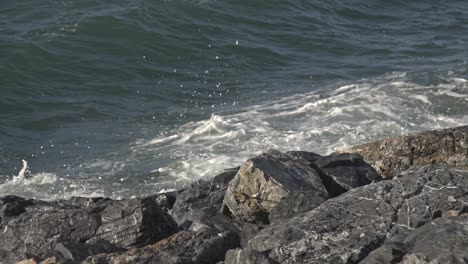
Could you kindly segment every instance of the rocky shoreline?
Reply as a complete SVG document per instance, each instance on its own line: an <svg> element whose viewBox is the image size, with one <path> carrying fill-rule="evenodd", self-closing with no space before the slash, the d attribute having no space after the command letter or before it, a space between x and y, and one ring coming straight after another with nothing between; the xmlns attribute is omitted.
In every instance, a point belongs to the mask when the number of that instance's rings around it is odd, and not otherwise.
<svg viewBox="0 0 468 264"><path fill-rule="evenodd" d="M385 139L323 156L309 152L293 151L284 153L272 150L246 161L239 167L227 170L208 181L200 180L181 190L137 199L117 200L102 198L81 198L52 202L29 200L14 196L0 197L0 264L21 263L216 263L232 264L321 263L468 263L468 126L460 127Z"/></svg>

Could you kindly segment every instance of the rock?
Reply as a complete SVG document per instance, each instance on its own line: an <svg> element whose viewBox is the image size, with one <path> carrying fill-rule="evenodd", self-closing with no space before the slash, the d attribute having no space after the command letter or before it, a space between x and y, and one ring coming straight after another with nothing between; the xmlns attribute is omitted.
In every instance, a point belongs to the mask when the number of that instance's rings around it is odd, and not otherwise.
<svg viewBox="0 0 468 264"><path fill-rule="evenodd" d="M169 212L173 207L176 201L177 197L177 196L180 192L174 191L176 192L170 192L158 194L153 196L156 202L160 207L164 213L169 213Z"/></svg>
<svg viewBox="0 0 468 264"><path fill-rule="evenodd" d="M0 260L9 263L32 257L42 259L57 254L56 249L67 256L80 259L84 257L77 253L84 246L92 252L112 251L116 248L126 248L155 242L172 234L178 230L176 225L171 218L163 213L153 198L133 199L117 201L99 198L74 198L66 201L48 202L33 200L27 200L14 196L0 197L0 214L1 218L0 227ZM105 247L105 243L113 245Z"/></svg>
<svg viewBox="0 0 468 264"><path fill-rule="evenodd" d="M439 218L418 228L410 233L406 236L399 236L386 243L378 249L370 253L361 263L365 264L382 263L468 263L468 216L443 218Z"/></svg>
<svg viewBox="0 0 468 264"><path fill-rule="evenodd" d="M20 261L16 262L16 264L38 264L38 262L33 259L27 259Z"/></svg>
<svg viewBox="0 0 468 264"><path fill-rule="evenodd" d="M299 152L288 152L295 156L307 161L309 165L318 172L330 196L335 197L351 189L369 184L373 182L383 180L382 176L369 164L364 161L361 155L354 153L333 154L329 156L321 156L317 154L308 152Z"/></svg>
<svg viewBox="0 0 468 264"><path fill-rule="evenodd" d="M234 250L229 250L226 254L224 262L224 264L279 264L266 256L255 251L247 249L232 249Z"/></svg>
<svg viewBox="0 0 468 264"><path fill-rule="evenodd" d="M179 194L172 210L170 213L174 219L178 224L186 229L190 229L196 231L196 229L206 226L212 227L216 225L211 218L220 214L222 203L229 181L233 179L237 172L238 168L227 170L208 181L203 180L199 180L185 189Z"/></svg>
<svg viewBox="0 0 468 264"><path fill-rule="evenodd" d="M197 232L187 231L181 231L168 238L151 245L140 248L131 249L125 252L114 253L110 254L104 254L88 257L83 263L95 264L108 263L144 263L187 264L194 264L215 263L224 259L224 256L227 250L234 248L239 244L239 239L237 235L230 232L218 233L211 229L205 229Z"/></svg>
<svg viewBox="0 0 468 264"><path fill-rule="evenodd" d="M208 181L200 180L194 183L179 193L173 208L170 212L173 217L182 229L196 231L207 228L216 230L221 233L227 231L233 232L239 235L241 239L241 245L245 245L247 241L257 233L261 227L233 219L221 213L222 204L228 184L235 176L239 168L235 168L227 170Z"/></svg>
<svg viewBox="0 0 468 264"><path fill-rule="evenodd" d="M56 244L54 248L55 254L57 258L62 262L66 262L75 263L81 261L85 259L89 256L98 254L103 253L108 253L117 252L123 249L112 244L106 240L101 240L91 244L87 244L78 242L68 241L61 243Z"/></svg>
<svg viewBox="0 0 468 264"><path fill-rule="evenodd" d="M262 230L248 242L247 248L265 254L270 258L279 263L357 263L378 247L387 239L400 234L405 234L439 216L444 212L450 210L464 210L468 201L466 191L468 187L468 172L441 166L443 167L430 167L416 168L392 180L386 180L353 189L337 197L328 200L309 212L279 224L273 225Z"/></svg>
<svg viewBox="0 0 468 264"><path fill-rule="evenodd" d="M276 218L287 218L292 215L307 211L319 205L328 198L328 194L317 172L308 166L304 161L278 151L272 150L264 154L248 160L243 164L234 178L229 184L223 203L223 209L225 213L236 219L251 223L262 224L267 224ZM279 206L283 206L290 207L282 209L278 208L272 220L270 217L270 212ZM308 200L296 201L299 198ZM286 202L281 202L286 199ZM290 199L293 197L297 199ZM295 202L293 205L291 201Z"/></svg>
<svg viewBox="0 0 468 264"><path fill-rule="evenodd" d="M464 169L468 168L468 126L461 126L463 127L452 128L441 130L429 131L416 134L389 138L374 142L353 147L349 149L338 151L341 152L356 152L363 156L365 160L373 166L379 173L385 177L392 177L412 166L433 165L448 165Z"/></svg>
<svg viewBox="0 0 468 264"><path fill-rule="evenodd" d="M35 261L37 260L32 259L28 259L21 261L15 263L17 264L60 264L60 262L55 258L57 257L51 257L39 262Z"/></svg>

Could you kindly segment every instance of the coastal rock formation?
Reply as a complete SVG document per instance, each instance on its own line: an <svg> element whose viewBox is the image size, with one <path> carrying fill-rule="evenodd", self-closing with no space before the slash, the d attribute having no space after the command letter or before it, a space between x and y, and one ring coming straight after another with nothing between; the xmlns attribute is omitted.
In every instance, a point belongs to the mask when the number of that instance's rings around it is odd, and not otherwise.
<svg viewBox="0 0 468 264"><path fill-rule="evenodd" d="M328 156L322 156L311 152L295 151L284 153L272 150L246 161L241 167L229 169L209 180L199 180L179 191L153 195L145 198L116 201L102 198L73 198L67 201L47 202L10 196L0 198L0 264L23 263L61 264L82 263L90 264L155 263L194 264L210 263L227 264L330 263L398 263L403 264L468 263L468 171L466 167L466 127L462 127L385 140L360 146L360 153L335 153ZM377 171L386 173L387 178L382 177ZM372 161L375 169L364 160Z"/></svg>
<svg viewBox="0 0 468 264"><path fill-rule="evenodd" d="M174 219L182 229L196 232L202 229L212 229L222 233L228 231L239 235L242 246L259 231L259 226L233 219L221 213L223 200L229 183L238 172L238 168L229 169L207 181L200 180L192 184L183 190L177 195L177 199L170 213Z"/></svg>
<svg viewBox="0 0 468 264"><path fill-rule="evenodd" d="M430 167L428 168L418 168L407 172L404 176L389 180L382 181L351 190L335 198L331 199L304 215L294 218L281 224L268 227L260 231L258 235L249 241L247 248L262 253L266 252L268 257L280 263L355 263L361 260L380 245L387 239L399 234L404 234L428 222L449 210L463 210L468 203L466 192L468 188L468 172L446 167Z"/></svg>
<svg viewBox="0 0 468 264"><path fill-rule="evenodd" d="M140 248L133 249L123 252L108 254L103 254L90 257L83 262L83 264L126 263L155 263L174 264L215 263L224 259L225 252L230 249L234 248L239 245L238 237L234 234L230 232L219 233L215 232L211 229L206 229L195 232L189 231L181 231L168 238L151 245Z"/></svg>
<svg viewBox="0 0 468 264"><path fill-rule="evenodd" d="M123 200L119 201L99 198L75 198L66 201L50 202L27 200L13 196L0 197L0 259L5 263L12 263L32 256L43 259L51 255L63 253L65 258L83 258L87 254L94 254L102 252L111 252L121 248L128 248L157 241L171 235L178 229L176 224L168 215L164 214L153 198Z"/></svg>
<svg viewBox="0 0 468 264"><path fill-rule="evenodd" d="M385 263L457 263L468 263L468 214L466 215L457 217L439 218L416 229L406 236L403 235L397 236L386 243L381 247L373 252L361 262L362 264Z"/></svg>
<svg viewBox="0 0 468 264"><path fill-rule="evenodd" d="M200 180L192 184L178 194L177 199L170 213L176 222L185 229L196 231L203 227L215 227L220 225L219 231L225 229L224 224L215 222L220 222L224 221L218 217L222 216L219 214L226 190L229 183L234 177L238 171L238 167L233 169L227 170L208 181ZM225 221L231 222L231 220L229 219Z"/></svg>
<svg viewBox="0 0 468 264"><path fill-rule="evenodd" d="M349 153L335 154L328 156L321 156L315 153L298 151L291 152L286 152L289 154L307 161L310 167L314 168L319 174L330 196L334 197L354 188L366 185L372 182L379 181L383 179L372 166L364 161L361 155L354 153Z"/></svg>
<svg viewBox="0 0 468 264"><path fill-rule="evenodd" d="M229 250L226 254L225 259L223 264L243 264L247 263L254 264L279 264L275 261L274 261L268 257L258 252L252 250L246 249L232 249L234 250Z"/></svg>
<svg viewBox="0 0 468 264"><path fill-rule="evenodd" d="M328 194L317 172L311 168L303 161L286 154L278 151L270 150L270 151L254 158L247 160L240 168L234 179L230 182L224 198L223 210L234 218L247 222L253 223L268 224L270 221L270 214L277 206L288 206L284 209L274 215L292 215L315 207L319 205L328 198Z"/></svg>
<svg viewBox="0 0 468 264"><path fill-rule="evenodd" d="M468 167L468 126L440 130L428 131L416 134L389 138L374 142L353 147L349 149L342 150L339 152L351 152L358 153L380 173L383 177L392 177L412 166L433 165L447 165L467 169Z"/></svg>

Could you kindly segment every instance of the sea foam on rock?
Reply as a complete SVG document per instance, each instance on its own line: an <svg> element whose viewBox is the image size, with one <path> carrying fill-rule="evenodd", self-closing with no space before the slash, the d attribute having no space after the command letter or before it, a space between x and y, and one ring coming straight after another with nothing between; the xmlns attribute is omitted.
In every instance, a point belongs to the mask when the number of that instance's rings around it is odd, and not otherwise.
<svg viewBox="0 0 468 264"><path fill-rule="evenodd" d="M117 201L100 198L74 198L66 201L46 202L10 196L0 198L0 264L9 264L24 259L26 263L163 263L193 264L204 263L244 264L315 263L468 263L466 252L468 245L468 165L467 139L468 126L387 139L351 148L354 153L337 152L325 157L311 152L295 151L284 153L272 150L248 160L238 168L229 169L209 180L200 180L179 191L142 198Z"/></svg>

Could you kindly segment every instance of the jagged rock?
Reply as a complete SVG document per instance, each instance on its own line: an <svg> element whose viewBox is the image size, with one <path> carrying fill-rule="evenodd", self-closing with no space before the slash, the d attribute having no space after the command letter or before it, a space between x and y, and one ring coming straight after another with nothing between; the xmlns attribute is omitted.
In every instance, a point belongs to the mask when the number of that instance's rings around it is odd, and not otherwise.
<svg viewBox="0 0 468 264"><path fill-rule="evenodd" d="M297 151L293 152L287 152L294 156L306 160L310 166L318 172L330 196L333 197L337 196L351 189L369 184L372 182L379 181L383 179L381 175L369 164L364 161L361 155L354 153L349 153L335 154L328 156L321 156L317 154L309 152L302 152Z"/></svg>
<svg viewBox="0 0 468 264"><path fill-rule="evenodd" d="M384 263L399 263L403 264L416 263L468 263L468 216L439 218L418 228L410 233L406 236L401 235L391 240L378 249L370 253L361 263L365 264Z"/></svg>
<svg viewBox="0 0 468 264"><path fill-rule="evenodd" d="M246 222L255 223L267 224L271 221L270 214L275 207L282 206L289 207L284 209L280 209L272 216L282 218L299 213L307 211L319 205L328 198L328 194L317 172L311 168L303 161L278 151L272 150L254 158L249 159L243 164L234 178L229 184L223 203L225 213L230 214L235 218ZM288 202L281 202L289 197ZM298 201L298 198L307 199ZM294 195L295 199L291 199Z"/></svg>
<svg viewBox="0 0 468 264"><path fill-rule="evenodd" d="M170 192L158 194L153 196L157 204L159 205L163 212L168 213L173 207L176 201L177 197L177 195L181 192L179 191L173 191L175 192Z"/></svg>
<svg viewBox="0 0 468 264"><path fill-rule="evenodd" d="M179 194L172 210L170 213L174 219L179 225L191 230L195 231L199 228L208 226L212 227L216 224L211 222L211 218L220 214L222 202L229 182L233 179L237 172L238 168L227 170L208 181L203 180L199 180L185 189Z"/></svg>
<svg viewBox="0 0 468 264"><path fill-rule="evenodd" d="M463 210L468 202L468 196L465 192L468 188L468 171L464 171L445 167L414 168L414 169L392 180L386 180L353 189L337 197L330 199L308 213L285 222L265 228L256 236L249 241L247 248L265 254L270 258L280 263L357 263L378 247L387 239L399 234L405 234L439 216L444 212L450 210Z"/></svg>
<svg viewBox="0 0 468 264"><path fill-rule="evenodd" d="M68 241L57 243L54 248L54 252L48 254L54 254L56 258L62 263L76 263L85 259L89 256L98 254L103 253L110 253L119 251L123 250L120 248L106 240L100 240L91 244L79 243L81 242Z"/></svg>
<svg viewBox="0 0 468 264"><path fill-rule="evenodd" d="M279 264L266 256L255 251L247 249L241 249L237 248L239 249L233 249L228 251L226 254L223 264Z"/></svg>
<svg viewBox="0 0 468 264"><path fill-rule="evenodd" d="M431 165L448 165L461 168L468 168L468 126L461 126L463 127L451 128L442 130L428 131L415 134L389 138L374 142L353 147L349 149L338 151L341 152L354 152L358 153L382 175L386 177L392 177L412 166Z"/></svg>
<svg viewBox="0 0 468 264"><path fill-rule="evenodd" d="M221 213L221 208L228 184L235 176L239 168L235 168L227 170L208 181L200 180L194 183L179 193L173 208L170 213L182 229L193 231L197 231L201 229L208 228L214 229L220 232L230 231L238 234L241 239L241 245L245 245L247 241L257 233L261 227L233 219Z"/></svg>
<svg viewBox="0 0 468 264"><path fill-rule="evenodd" d="M234 248L239 244L239 239L236 234L229 232L219 233L211 229L204 229L196 232L188 231L181 231L164 240L160 241L155 244L122 252L110 254L104 254L88 257L82 264L105 264L110 263L114 264L131 263L154 263L177 264L202 264L215 263L223 259L227 250Z"/></svg>
<svg viewBox="0 0 468 264"><path fill-rule="evenodd" d="M85 243L88 250L91 246L97 251L113 250L117 247L124 248L155 242L168 236L177 231L177 226L171 218L163 213L153 198L133 199L117 201L108 199L96 198L74 198L66 201L48 202L33 200L27 200L14 196L0 197L0 214L1 218L0 227L0 259L6 263L12 263L19 260L32 257L43 259L57 253L55 249L60 248L59 243L68 244L69 249ZM105 247L103 243L113 244L113 247ZM62 253L66 251L66 247L62 249Z"/></svg>

